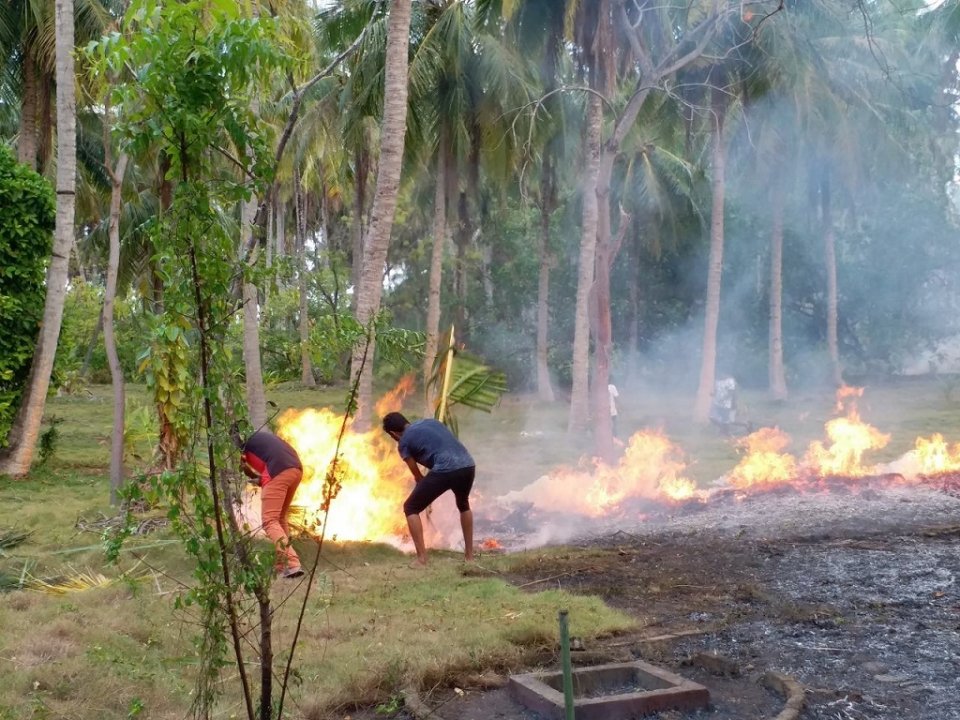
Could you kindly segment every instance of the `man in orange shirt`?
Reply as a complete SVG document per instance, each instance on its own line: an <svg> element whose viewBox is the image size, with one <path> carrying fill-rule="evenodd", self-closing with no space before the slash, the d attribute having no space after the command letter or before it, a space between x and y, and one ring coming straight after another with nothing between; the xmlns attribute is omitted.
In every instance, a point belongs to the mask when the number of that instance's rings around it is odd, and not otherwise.
<svg viewBox="0 0 960 720"><path fill-rule="evenodd" d="M233 439L241 451L242 470L253 482L261 487L261 521L264 532L277 547L276 570L281 578L295 578L303 575L300 560L290 541L290 533L287 518L292 500L302 477L302 465L296 450L282 439L264 429L252 434L244 443L237 434Z"/></svg>

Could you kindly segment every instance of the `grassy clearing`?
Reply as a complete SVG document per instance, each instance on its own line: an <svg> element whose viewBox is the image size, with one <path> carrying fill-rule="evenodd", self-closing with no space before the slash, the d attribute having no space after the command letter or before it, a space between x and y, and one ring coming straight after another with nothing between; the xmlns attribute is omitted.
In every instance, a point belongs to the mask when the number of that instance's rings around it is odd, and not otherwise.
<svg viewBox="0 0 960 720"><path fill-rule="evenodd" d="M15 510L3 518L31 534L0 557L0 570L15 579L25 566L38 579L101 573L114 580L111 585L62 594L18 590L0 595L0 656L4 680L0 685L0 718L124 718L128 717L181 718L189 707L196 659L191 639L196 621L189 611L174 612L172 601L179 581L189 582L191 568L177 545L162 531L132 541L119 568L104 568L96 535L74 530L77 517L104 511L105 480L73 473L58 473L2 486L0 506ZM507 558L483 559L484 570L465 573L456 553L434 553L435 564L426 571L407 568L408 558L388 546L366 544L328 545L320 564L321 575L309 604L297 663L298 681L292 696L293 717L324 717L336 708L358 703L387 703L408 683L429 687L456 680L464 672L518 668L556 647L556 610L569 606L574 632L589 638L630 628L632 621L606 607L600 600L553 591L529 594L496 578ZM296 620L299 590L276 612L275 648L286 647ZM232 667L224 672L226 698L218 718L237 715L239 690ZM295 584L279 582L274 589L274 602L280 604ZM305 561L312 557L313 543L297 542ZM125 571L132 571L126 579L116 580Z"/></svg>

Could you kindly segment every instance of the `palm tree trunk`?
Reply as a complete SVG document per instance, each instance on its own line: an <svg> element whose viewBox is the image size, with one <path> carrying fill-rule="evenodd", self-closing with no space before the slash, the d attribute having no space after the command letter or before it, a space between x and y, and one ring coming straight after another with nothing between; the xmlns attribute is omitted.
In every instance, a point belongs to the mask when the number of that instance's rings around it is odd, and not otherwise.
<svg viewBox="0 0 960 720"><path fill-rule="evenodd" d="M351 227L352 241L352 252L351 283L354 289L352 300L353 309L356 309L357 298L364 257L364 221L366 201L366 187L368 168L365 149L361 148L355 151L354 158L354 215Z"/></svg>
<svg viewBox="0 0 960 720"><path fill-rule="evenodd" d="M788 393L785 377L782 326L782 265L784 230L784 198L780 188L774 188L771 240L769 306L769 391L773 400L786 400Z"/></svg>
<svg viewBox="0 0 960 720"><path fill-rule="evenodd" d="M699 384L694 411L694 421L707 423L715 380L717 343L717 332L719 320L724 242L725 174L725 153L723 137L724 117L723 108L715 105L716 115L712 152L712 176L711 180L712 198L709 257L704 330Z"/></svg>
<svg viewBox="0 0 960 720"><path fill-rule="evenodd" d="M253 427L258 429L265 425L267 420L265 391L263 383L260 348L259 321L259 294L255 283L244 281L242 290L243 306L243 353L245 369L245 387L249 418ZM257 198L251 198L249 202L244 202L241 209L242 247L247 247L249 233L254 232L254 218L257 208Z"/></svg>
<svg viewBox="0 0 960 720"><path fill-rule="evenodd" d="M411 15L411 0L392 0L388 23L384 91L384 110L381 135L380 159L373 202L371 221L364 244L364 259L357 296L356 319L366 326L379 309L383 285L383 274L397 202L406 129L409 30ZM365 363L358 386L358 408L354 423L357 429L369 428L372 396L372 363ZM351 375L356 376L363 362L363 347L354 351ZM375 348L371 346L368 351L371 358Z"/></svg>
<svg viewBox="0 0 960 720"><path fill-rule="evenodd" d="M554 176L553 167L548 157L544 163L540 197L540 224L539 255L540 263L538 283L536 360L538 396L542 402L552 403L556 400L550 377L548 362L549 297L550 274L552 261L551 252L551 217L554 201Z"/></svg>
<svg viewBox="0 0 960 720"><path fill-rule="evenodd" d="M116 292L120 250L120 236L119 227L122 196L121 191L129 156L122 154L119 159L116 168L111 170L113 174L109 222L109 251L103 311L102 316L104 320L103 332L107 358L111 376L113 395L113 423L111 439L110 472L110 503L116 505L119 500L119 493L123 486L125 477L123 462L124 455L125 399L124 377L117 350L114 323L114 303Z"/></svg>
<svg viewBox="0 0 960 720"><path fill-rule="evenodd" d="M29 471L40 428L62 321L67 281L69 259L74 241L75 193L76 187L76 104L75 97L73 0L55 0L55 45L57 88L57 134L58 140L56 188L56 214L55 235L51 261L47 271L44 315L27 385L20 408L9 435L9 446L0 460L0 474L23 476Z"/></svg>
<svg viewBox="0 0 960 720"><path fill-rule="evenodd" d="M305 201L298 167L294 167L294 187L296 214L296 230L299 307L298 327L300 343L301 365L301 384L307 387L315 387L316 383L314 378L310 355L309 340L309 306L305 244L306 232Z"/></svg>
<svg viewBox="0 0 960 720"><path fill-rule="evenodd" d="M23 163L35 170L37 169L37 142L38 84L37 71L32 43L28 41L24 43L22 65L23 82L21 94L21 100L19 134L17 149L19 162Z"/></svg>
<svg viewBox="0 0 960 720"><path fill-rule="evenodd" d="M431 257L428 303L426 325L426 344L423 369L424 395L425 401L423 417L432 417L434 399L430 383L438 347L438 338L441 309L440 304L443 258L446 241L446 218L447 214L446 203L446 169L448 157L446 146L446 134L442 132L438 143L433 232L434 240Z"/></svg>
<svg viewBox="0 0 960 720"><path fill-rule="evenodd" d="M596 193L599 171L603 111L600 98L594 94L590 94L587 103L586 131L584 145L584 179L582 191L582 223L576 303L572 367L572 388L567 431L572 432L585 428L589 417L589 335L590 331L589 300L594 281L598 217L598 202Z"/></svg>
<svg viewBox="0 0 960 720"><path fill-rule="evenodd" d="M606 163L601 161L600 179L598 183L598 216L593 308L594 314L593 322L595 343L595 359L592 392L594 443L596 456L612 462L614 452L612 418L609 411L610 398L608 390L612 349L612 330L610 284L611 267L615 254L611 239L609 188L609 177L606 171ZM612 156L608 165L612 171Z"/></svg>
<svg viewBox="0 0 960 720"><path fill-rule="evenodd" d="M824 240L824 252L827 283L827 341L832 381L838 387L843 385L842 369L839 356L838 337L838 287L835 237L832 219L830 182L828 175L823 181L821 198Z"/></svg>
<svg viewBox="0 0 960 720"><path fill-rule="evenodd" d="M53 134L54 110L51 100L55 78L45 71L40 74L38 96L38 118L39 126L37 130L37 151L38 155L37 164L40 172L44 172L49 165L53 149Z"/></svg>

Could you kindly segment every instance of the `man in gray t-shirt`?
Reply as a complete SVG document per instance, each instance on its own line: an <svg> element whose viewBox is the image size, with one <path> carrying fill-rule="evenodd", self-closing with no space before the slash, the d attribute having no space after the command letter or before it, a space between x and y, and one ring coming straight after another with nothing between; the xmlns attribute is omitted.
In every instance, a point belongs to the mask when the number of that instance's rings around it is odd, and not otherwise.
<svg viewBox="0 0 960 720"><path fill-rule="evenodd" d="M401 413L393 412L383 418L383 429L398 442L398 451L415 478L416 486L405 502L403 507L412 539L416 548L417 558L412 565L425 566L427 561L422 523L419 516L431 503L448 490L454 493L459 511L465 546L465 560L473 561L473 518L469 503L469 496L475 476L475 462L467 450L444 424L432 419L425 419L410 423ZM429 470L426 476L422 475L419 465L426 466Z"/></svg>

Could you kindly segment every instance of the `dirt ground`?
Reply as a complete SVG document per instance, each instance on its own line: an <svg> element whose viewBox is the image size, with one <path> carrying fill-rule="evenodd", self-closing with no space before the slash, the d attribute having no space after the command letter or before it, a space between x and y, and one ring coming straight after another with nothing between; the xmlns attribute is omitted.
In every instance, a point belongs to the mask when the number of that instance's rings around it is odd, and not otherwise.
<svg viewBox="0 0 960 720"><path fill-rule="evenodd" d="M960 675L960 501L940 487L906 486L880 478L798 491L790 489L743 498L726 494L703 506L657 512L645 507L640 514L605 520L573 541L569 551L523 554L508 579L533 591L551 586L596 595L637 618L640 627L634 634L600 640L573 656L583 664L641 658L706 685L711 693L711 708L695 713L666 712L653 717L729 720L773 719L784 706L785 698L759 682L767 671L780 671L806 687L806 705L799 717L809 720L960 720L960 704L956 698ZM538 717L514 704L504 688L477 687L498 684L486 678L460 688L424 689L421 698L436 720L531 719ZM542 517L527 519L532 523L551 521ZM552 657L544 665L557 667Z"/></svg>

